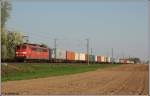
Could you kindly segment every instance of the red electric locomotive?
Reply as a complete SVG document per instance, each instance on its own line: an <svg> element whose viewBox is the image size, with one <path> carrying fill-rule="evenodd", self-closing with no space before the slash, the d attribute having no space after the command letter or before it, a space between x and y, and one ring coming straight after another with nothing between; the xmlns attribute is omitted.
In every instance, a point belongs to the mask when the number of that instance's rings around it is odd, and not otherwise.
<svg viewBox="0 0 150 96"><path fill-rule="evenodd" d="M18 45L16 48L16 59L18 60L22 60L20 61L25 60L50 60L51 56L51 50L48 48L37 44L33 44L23 43L25 44Z"/></svg>

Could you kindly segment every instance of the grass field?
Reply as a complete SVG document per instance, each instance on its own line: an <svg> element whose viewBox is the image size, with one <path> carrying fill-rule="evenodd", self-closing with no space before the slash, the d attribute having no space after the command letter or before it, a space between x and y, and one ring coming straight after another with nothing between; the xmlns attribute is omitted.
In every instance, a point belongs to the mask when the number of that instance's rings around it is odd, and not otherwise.
<svg viewBox="0 0 150 96"><path fill-rule="evenodd" d="M1 70L2 78L2 82L6 81L17 80L30 79L43 77L54 76L63 75L79 73L83 72L92 71L97 70L95 69L102 68L118 66L120 64L92 64L88 65L84 64L27 64L23 63L21 64L10 64L4 65L3 63L1 67L2 71Z"/></svg>

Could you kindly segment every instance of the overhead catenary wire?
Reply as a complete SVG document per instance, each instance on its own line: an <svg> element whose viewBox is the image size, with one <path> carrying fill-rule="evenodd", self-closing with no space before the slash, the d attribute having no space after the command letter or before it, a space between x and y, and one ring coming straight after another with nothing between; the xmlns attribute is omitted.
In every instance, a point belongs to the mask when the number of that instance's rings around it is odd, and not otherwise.
<svg viewBox="0 0 150 96"><path fill-rule="evenodd" d="M93 54L93 49L92 47L91 51L89 54L89 52L90 48L89 50L90 46L89 48L89 38L86 39L87 41L86 47L87 45L86 51L83 50L85 50L84 47L85 49L84 44L85 44L83 38L82 40L80 39L66 38L59 38L62 39L58 42L57 41L59 40L56 40L56 44L57 43L59 43L59 47L62 47L66 50L70 50L74 51L75 52L84 52L88 54L88 56L91 52L91 54ZM48 36L47 36L43 37L45 38L46 40L40 42L46 42L46 45L47 43L50 48L51 48L53 44L52 43L53 39L52 41L49 37L48 39ZM35 40L36 38L35 42L40 39L43 38L42 36L41 38L38 34L36 36L31 36L31 39L33 37ZM72 48L70 46L69 47L65 45L68 45L75 46L73 47L74 49L72 50ZM115 56L112 56L113 58L112 58L114 62L114 57ZM55 44L54 42L54 48L56 48ZM90 61L87 61L88 65L90 64L88 62ZM70 47L70 49L66 49L69 48ZM89 57L86 58L89 59ZM55 42L55 40L53 41Z"/></svg>

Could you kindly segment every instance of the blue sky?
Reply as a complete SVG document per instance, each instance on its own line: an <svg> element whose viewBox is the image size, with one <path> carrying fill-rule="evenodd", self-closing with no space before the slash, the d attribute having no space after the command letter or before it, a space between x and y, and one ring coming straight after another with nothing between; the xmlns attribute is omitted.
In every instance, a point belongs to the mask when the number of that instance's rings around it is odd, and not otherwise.
<svg viewBox="0 0 150 96"><path fill-rule="evenodd" d="M44 0L44 1L28 1L11 0L12 6L11 16L8 21L7 24L8 29L15 30L21 32L25 35L29 35L29 41L35 43L46 43L49 47L54 48L54 38L58 39L57 43L59 48L63 48L67 50L72 50L78 52L86 52L86 38L90 38L90 46L93 50L93 54L100 55L111 56L111 48L114 48L114 53L115 57L130 56L135 56L139 57L143 59L148 59L148 10L147 0L140 0L136 2L135 0L131 2L129 1L125 2L119 2L119 0L109 1L105 1L83 2L62 2L58 1L58 2Z"/></svg>

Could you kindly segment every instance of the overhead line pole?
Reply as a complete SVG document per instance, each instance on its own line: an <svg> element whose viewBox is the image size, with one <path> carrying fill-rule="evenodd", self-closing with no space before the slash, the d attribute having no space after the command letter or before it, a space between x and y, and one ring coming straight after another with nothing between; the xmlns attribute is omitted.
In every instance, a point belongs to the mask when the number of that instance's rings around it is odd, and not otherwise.
<svg viewBox="0 0 150 96"><path fill-rule="evenodd" d="M25 39L25 43L28 43L29 41L29 36L25 35L24 34L23 39Z"/></svg>
<svg viewBox="0 0 150 96"><path fill-rule="evenodd" d="M114 55L113 51L113 47L112 49L112 65L114 62L113 53Z"/></svg>
<svg viewBox="0 0 150 96"><path fill-rule="evenodd" d="M91 57L93 55L93 49L91 47ZM92 62L90 63L93 63L93 59ZM93 58L93 57L90 58L94 59Z"/></svg>
<svg viewBox="0 0 150 96"><path fill-rule="evenodd" d="M55 53L54 57L56 61L56 53L57 43L57 39L55 37L54 42L54 55Z"/></svg>
<svg viewBox="0 0 150 96"><path fill-rule="evenodd" d="M87 40L87 63L89 66L89 38L85 39Z"/></svg>

